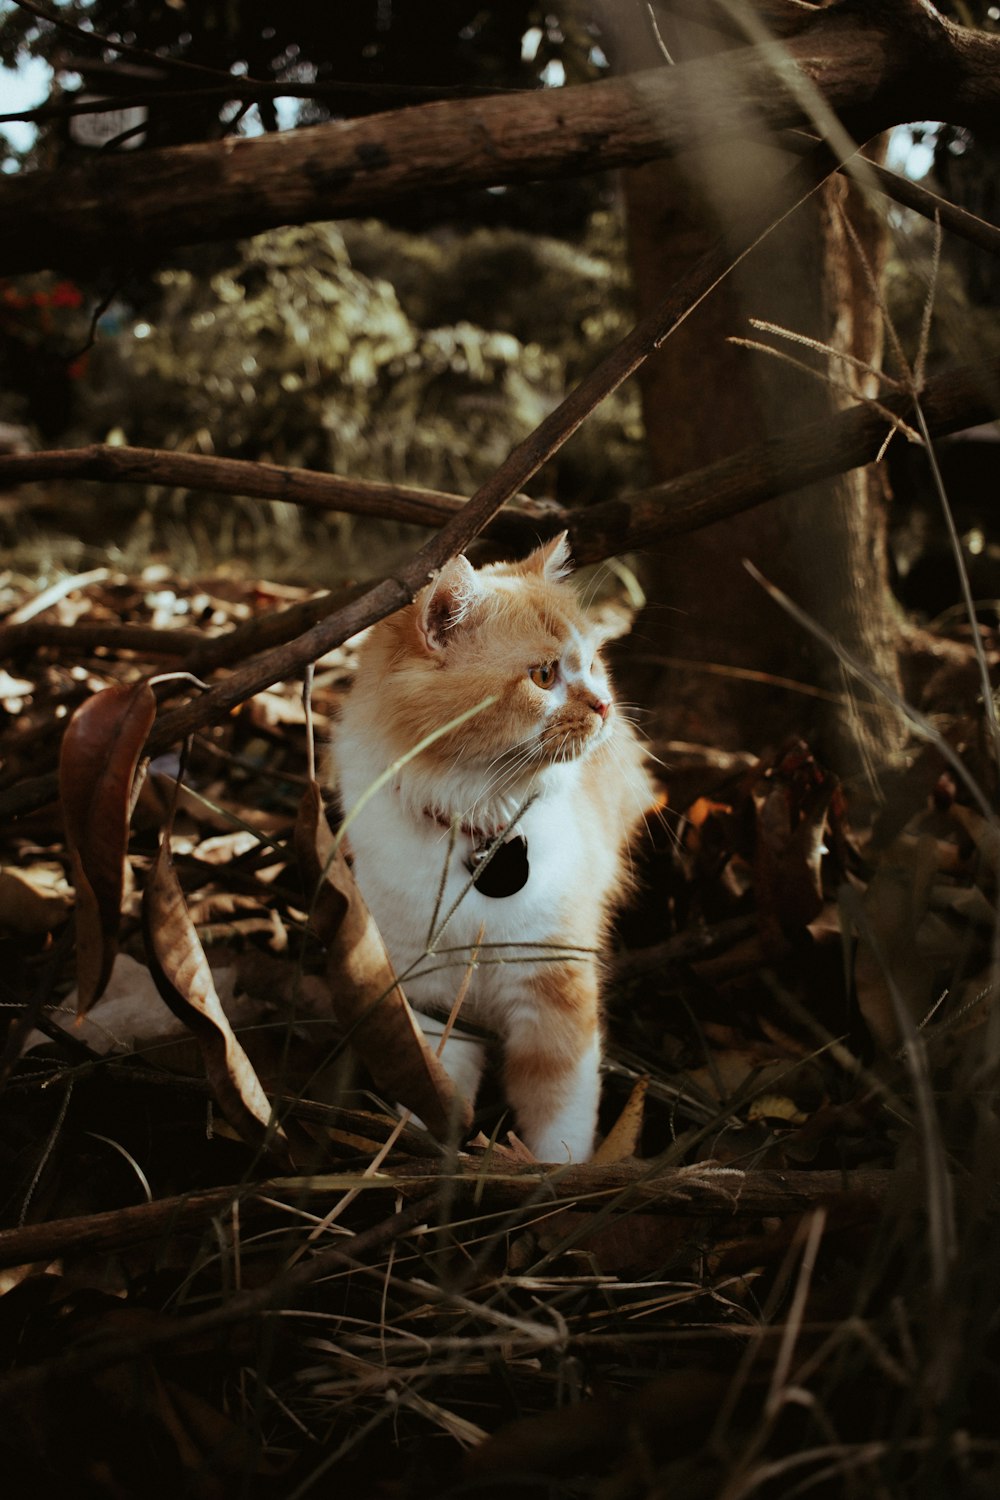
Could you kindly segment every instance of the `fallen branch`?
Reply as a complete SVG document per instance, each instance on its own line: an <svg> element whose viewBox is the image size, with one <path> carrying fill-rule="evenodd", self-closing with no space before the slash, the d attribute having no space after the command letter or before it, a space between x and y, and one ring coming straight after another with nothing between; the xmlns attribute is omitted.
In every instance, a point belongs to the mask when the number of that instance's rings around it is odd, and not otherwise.
<svg viewBox="0 0 1000 1500"><path fill-rule="evenodd" d="M886 1170L838 1171L744 1171L701 1164L696 1167L662 1169L643 1161L558 1167L513 1163L494 1170L484 1161L464 1159L456 1172L423 1162L410 1162L368 1176L361 1171L268 1179L262 1182L222 1187L99 1213L0 1231L0 1266L41 1263L59 1256L107 1254L202 1228L238 1203L242 1226L281 1216L283 1204L321 1216L346 1193L392 1193L425 1201L427 1194L442 1191L476 1203L486 1213L557 1205L597 1211L617 1197L624 1206L684 1217L786 1215L844 1199L869 1200L875 1209L883 1204L893 1174Z"/></svg>
<svg viewBox="0 0 1000 1500"><path fill-rule="evenodd" d="M763 132L810 126L798 89L787 84L784 65L777 73L769 49L737 47L716 55L619 79L524 94L513 105L509 96L442 101L280 134L143 152L141 161L106 155L78 166L8 177L0 185L0 275L57 265L71 271L156 260L173 246L252 234L271 227L376 211L448 185L452 189L482 187L636 164L746 132L749 120ZM973 128L992 128L1000 98L1000 37L956 26L920 0L846 1L806 13L810 19L784 44L783 59L839 113L858 140L896 124L930 117Z"/></svg>
<svg viewBox="0 0 1000 1500"><path fill-rule="evenodd" d="M241 1226L259 1217L257 1209L271 1213L308 1202L313 1212L321 1212L325 1201L339 1203L346 1191L417 1198L387 1220L291 1264L257 1288L232 1294L215 1309L189 1316L164 1317L138 1334L101 1338L73 1347L54 1358L0 1376L0 1404L13 1417L21 1400L55 1376L63 1380L151 1355L156 1349L186 1345L203 1349L205 1337L294 1304L311 1283L339 1272L365 1268L366 1257L419 1230L434 1218L442 1190L479 1211L536 1212L540 1205L604 1209L613 1198L625 1212L633 1207L698 1218L798 1214L822 1204L850 1205L874 1217L884 1205L893 1175L889 1171L827 1172L748 1172L702 1164L695 1168L659 1170L645 1162L553 1169L540 1166L513 1166L492 1174L483 1161L451 1173L431 1172L419 1162L376 1176L350 1174L270 1180L250 1186L244 1184L105 1213L0 1232L0 1264L36 1264L60 1255L127 1248L219 1220L238 1201Z"/></svg>
<svg viewBox="0 0 1000 1500"><path fill-rule="evenodd" d="M96 649L115 652L129 651L149 656L186 657L200 649L204 643L204 633L188 628L163 628L125 624L115 621L81 622L73 626L42 620L31 621L0 627L0 654L6 655L42 647L56 647L69 652L90 652Z"/></svg>
<svg viewBox="0 0 1000 1500"><path fill-rule="evenodd" d="M340 1271L363 1268L365 1256L393 1244L419 1228L434 1207L434 1199L424 1199L406 1206L381 1223L285 1268L265 1285L233 1295L219 1307L193 1317L163 1317L157 1325L131 1337L113 1336L75 1346L53 1359L13 1370L0 1378L0 1408L11 1418L11 1404L58 1373L61 1377L105 1368L148 1354L154 1349L198 1338L293 1302L313 1281Z"/></svg>

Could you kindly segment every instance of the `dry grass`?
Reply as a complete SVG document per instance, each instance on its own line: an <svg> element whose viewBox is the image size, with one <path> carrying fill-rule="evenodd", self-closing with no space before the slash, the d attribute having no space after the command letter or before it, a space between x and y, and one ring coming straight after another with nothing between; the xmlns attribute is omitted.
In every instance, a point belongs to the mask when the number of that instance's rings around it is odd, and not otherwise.
<svg viewBox="0 0 1000 1500"><path fill-rule="evenodd" d="M304 1496L330 1488L372 1496L540 1495L545 1497L987 1495L995 1488L997 1018L993 1004L996 825L941 780L940 743L920 751L909 779L886 790L895 838L852 834L823 770L799 751L735 776L704 759L672 777L672 801L690 813L670 828L651 821L639 902L626 921L609 1010L609 1059L602 1123L629 1159L540 1175L519 1159L497 1098L482 1104L480 1146L460 1152L394 1120L370 1094L331 1017L286 841L307 759L305 723L289 690L196 744L187 777L199 794L177 815L175 863L210 959L246 993L233 1022L294 1143L294 1170L236 1140L214 1112L183 1034L139 1035L125 1055L101 1055L98 1029L58 1025L72 966L58 876L66 859L55 815L41 811L7 837L3 857L36 896L34 925L5 891L4 1002L49 1032L9 1075L0 1103L4 1181L4 1453L14 1493L57 1484L64 1495ZM139 666L92 652L81 675L44 649L29 662L7 732L9 749L33 743L39 770L54 706ZM147 1023L160 1021L127 897L122 950L135 961L123 989ZM343 655L319 666L313 697L322 734L350 668ZM945 738L990 802L990 760L976 757L973 704L967 730ZM129 864L141 885L162 807L138 806ZM90 584L90 616L119 607L122 585ZM782 845L766 812L781 806L799 838ZM649 1076L642 1113L628 1101L637 1075ZM219 617L251 601L236 588ZM234 842L240 821L266 837ZM118 1015L103 1028L122 1042Z"/></svg>

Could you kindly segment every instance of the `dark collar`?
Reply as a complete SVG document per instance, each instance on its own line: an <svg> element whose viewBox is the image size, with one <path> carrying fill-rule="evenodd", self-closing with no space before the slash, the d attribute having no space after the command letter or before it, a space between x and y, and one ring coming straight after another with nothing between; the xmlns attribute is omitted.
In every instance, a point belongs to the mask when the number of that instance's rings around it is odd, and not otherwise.
<svg viewBox="0 0 1000 1500"><path fill-rule="evenodd" d="M510 827L507 823L484 826L463 821L457 825L460 832L472 840L477 849L491 844ZM432 821L445 830L450 831L454 821L433 809L425 807L423 811L424 817Z"/></svg>
<svg viewBox="0 0 1000 1500"><path fill-rule="evenodd" d="M486 825L476 825L464 820L458 824L459 831L471 840L477 852L486 850L499 839L511 837L514 827L525 815L538 798L539 793L535 790L527 799L519 809L513 819L496 824ZM454 820L448 818L434 809L425 806L423 816L446 830L451 830Z"/></svg>

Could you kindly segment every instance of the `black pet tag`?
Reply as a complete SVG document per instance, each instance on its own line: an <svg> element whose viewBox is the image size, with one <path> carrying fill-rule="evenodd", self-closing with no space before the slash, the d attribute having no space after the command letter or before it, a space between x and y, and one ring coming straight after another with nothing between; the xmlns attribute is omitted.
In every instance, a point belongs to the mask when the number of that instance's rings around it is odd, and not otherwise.
<svg viewBox="0 0 1000 1500"><path fill-rule="evenodd" d="M488 897L502 898L515 894L525 886L529 877L529 868L527 840L522 836L515 836L501 845L478 875L474 872L487 854L487 848L476 851L468 862L467 867L474 877L474 885L479 892Z"/></svg>

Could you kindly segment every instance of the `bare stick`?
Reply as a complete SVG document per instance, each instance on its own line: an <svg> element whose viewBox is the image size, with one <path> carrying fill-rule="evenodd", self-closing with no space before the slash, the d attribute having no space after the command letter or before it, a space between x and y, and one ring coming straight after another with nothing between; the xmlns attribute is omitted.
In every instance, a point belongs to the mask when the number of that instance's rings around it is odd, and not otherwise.
<svg viewBox="0 0 1000 1500"><path fill-rule="evenodd" d="M41 1262L62 1255L110 1253L201 1227L238 1202L243 1223L276 1217L284 1205L320 1213L346 1191L399 1194L419 1198L443 1188L477 1200L489 1211L561 1203L595 1211L605 1207L609 1198L620 1197L631 1206L686 1218L713 1213L725 1217L799 1213L816 1206L847 1198L882 1203L892 1174L875 1168L846 1173L836 1170L752 1171L718 1168L709 1163L690 1167L658 1169L654 1163L639 1161L557 1167L516 1162L484 1170L481 1162L465 1157L454 1172L426 1162L408 1161L373 1174L359 1171L270 1179L258 1183L221 1187L89 1215L0 1230L0 1266Z"/></svg>
<svg viewBox="0 0 1000 1500"><path fill-rule="evenodd" d="M0 1399L4 1404L45 1383L57 1370L61 1376L109 1367L158 1348L212 1332L292 1303L313 1280L365 1264L364 1257L418 1229L434 1207L434 1198L427 1197L407 1206L372 1228L360 1232L348 1241L351 1253L338 1247L326 1249L282 1272L261 1287L235 1294L219 1307L192 1317L179 1317L146 1333L131 1337L109 1337L71 1350L55 1359L12 1371L0 1379Z"/></svg>
<svg viewBox="0 0 1000 1500"><path fill-rule="evenodd" d="M45 647L58 647L64 651L84 653L99 649L117 652L130 651L150 656L186 657L200 649L204 643L204 633L191 629L175 629L123 624L116 621L87 621L72 626L36 619L29 622L0 627L0 653L5 654Z"/></svg>
<svg viewBox="0 0 1000 1500"><path fill-rule="evenodd" d="M0 487L37 480L78 479L167 486L286 502L314 511L374 515L407 523L435 527L443 525L465 502L461 497L429 489L348 478L269 463L141 448L94 444L79 448L0 456ZM525 496L511 496L527 521L545 512L545 506Z"/></svg>
<svg viewBox="0 0 1000 1500"><path fill-rule="evenodd" d="M934 222L938 222L951 233L994 254L1000 254L1000 227L943 198L926 187L885 166L862 153L860 158L854 158L841 166L840 171L855 180L864 188L874 185L884 196ZM799 154L815 144L816 137L805 132L789 131L781 134L777 142L784 148Z"/></svg>

